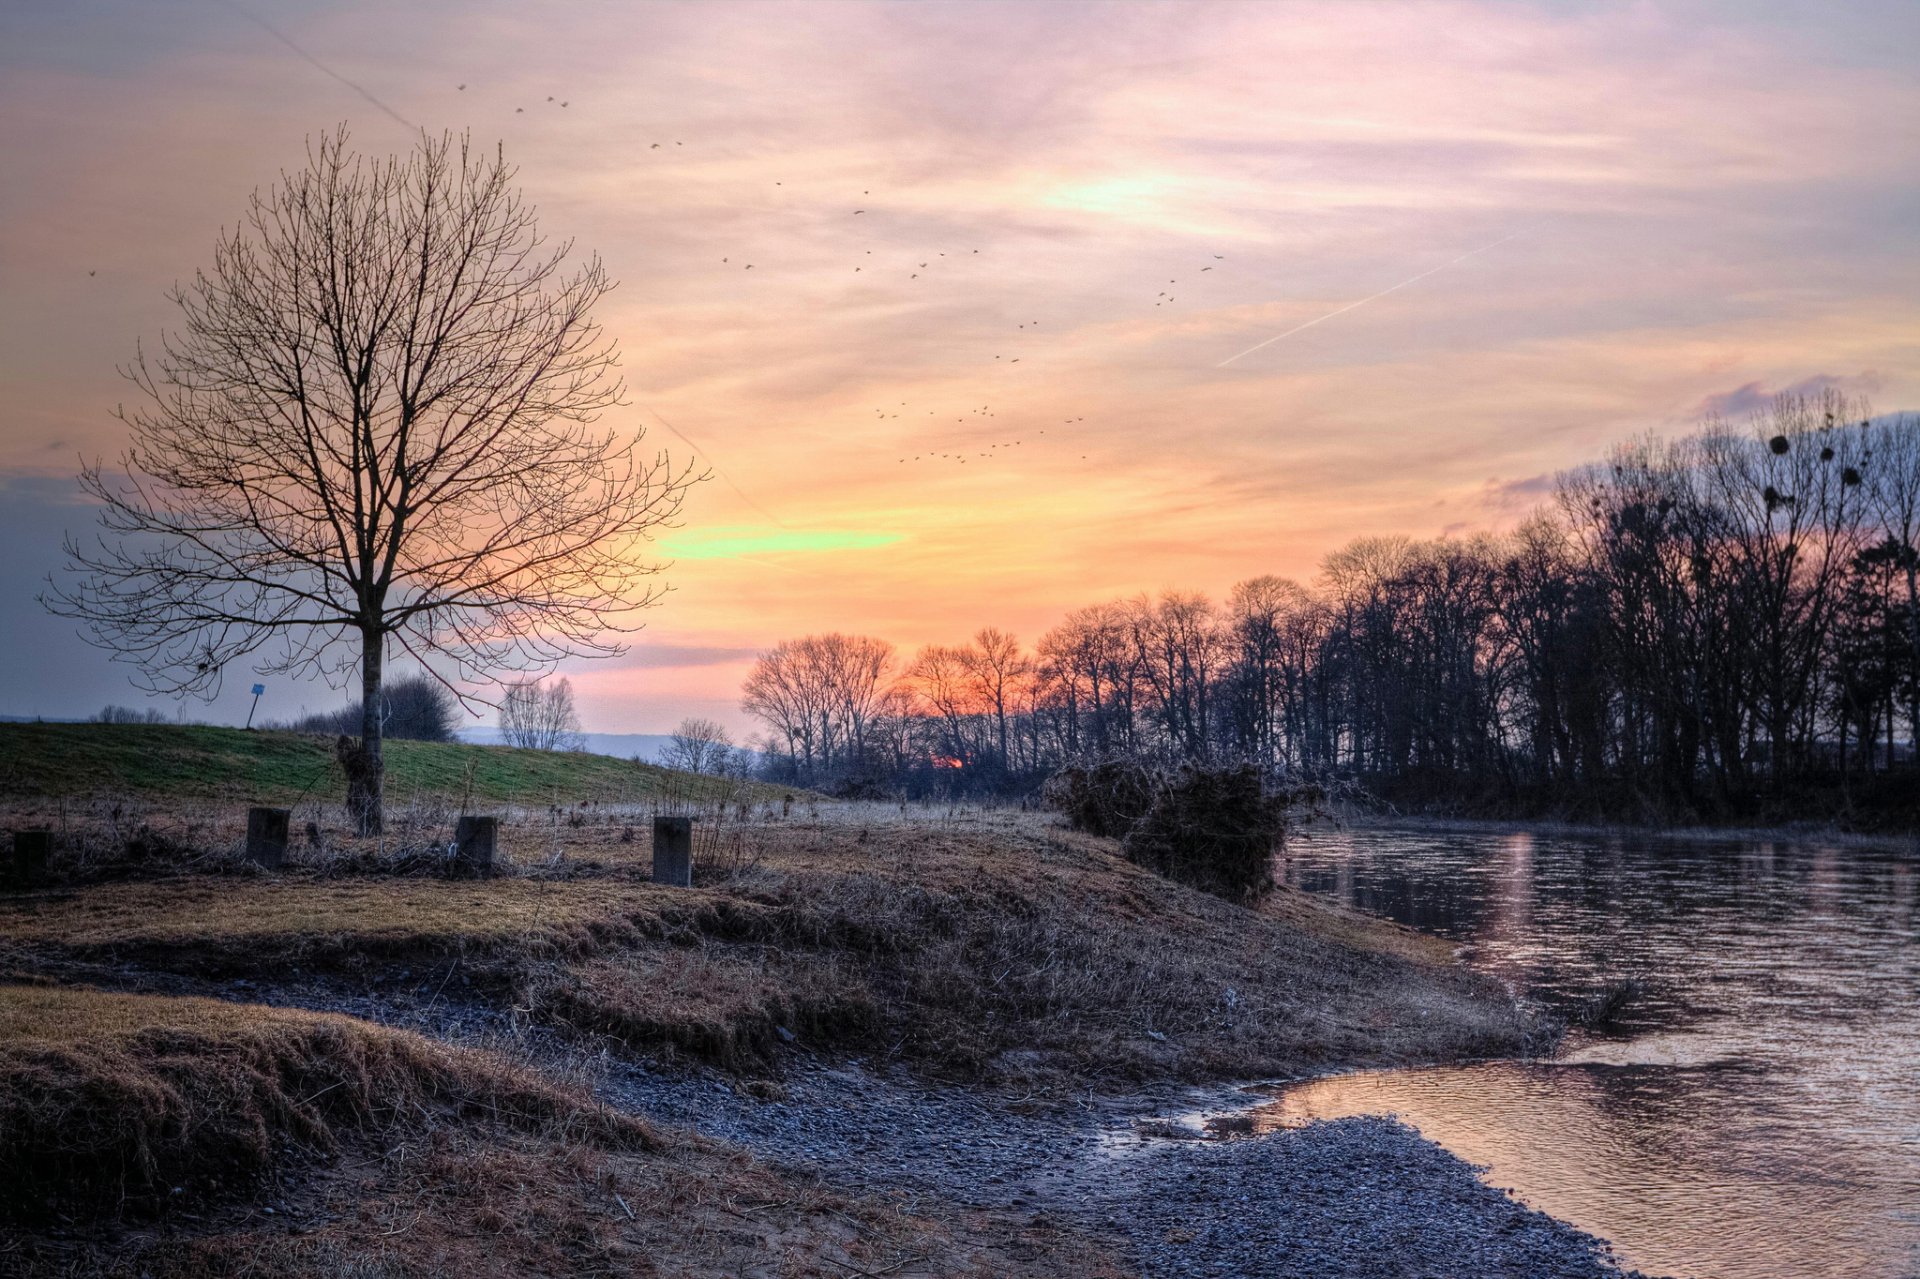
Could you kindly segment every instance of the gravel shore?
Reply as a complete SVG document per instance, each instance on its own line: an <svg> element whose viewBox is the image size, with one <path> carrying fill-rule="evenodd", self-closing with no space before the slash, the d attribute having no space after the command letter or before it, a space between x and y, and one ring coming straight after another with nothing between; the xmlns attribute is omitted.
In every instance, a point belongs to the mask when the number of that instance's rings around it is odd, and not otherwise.
<svg viewBox="0 0 1920 1279"><path fill-rule="evenodd" d="M721 1081L615 1065L603 1079L606 1098L619 1106L739 1144L775 1164L809 1170L835 1185L929 1201L1048 1215L1129 1244L1142 1275L1172 1279L1361 1279L1367 1277L1583 1279L1632 1275L1612 1263L1606 1243L1524 1206L1482 1182L1471 1167L1391 1118L1352 1118L1249 1138L1168 1139L1152 1116L1189 1109L1192 1094L1098 1100L1022 1113L981 1094L883 1077L856 1066L795 1070L783 1101L762 1101L741 1095Z"/></svg>
<svg viewBox="0 0 1920 1279"><path fill-rule="evenodd" d="M1473 1167L1390 1117L1346 1118L1249 1137L1209 1135L1175 1117L1230 1112L1254 1099L1230 1087L1150 1089L1128 1095L1041 1102L928 1082L854 1062L826 1064L795 1051L773 1100L715 1071L660 1069L617 1053L583 1055L577 1042L541 1029L516 1029L493 1007L436 999L420 1003L281 988L267 1001L342 1012L457 1042L507 1049L535 1064L587 1079L609 1105L743 1147L773 1165L812 1174L836 1188L885 1196L936 1216L951 1206L1048 1219L1123 1243L1144 1279L1647 1279L1612 1262L1609 1244L1518 1202L1481 1181ZM246 983L235 983L229 996L259 998Z"/></svg>

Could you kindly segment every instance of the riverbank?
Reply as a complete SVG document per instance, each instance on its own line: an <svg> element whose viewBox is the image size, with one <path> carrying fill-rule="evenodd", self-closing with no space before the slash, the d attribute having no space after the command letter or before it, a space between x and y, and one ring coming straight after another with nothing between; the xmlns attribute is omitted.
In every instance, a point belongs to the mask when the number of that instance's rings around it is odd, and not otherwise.
<svg viewBox="0 0 1920 1279"><path fill-rule="evenodd" d="M1466 1166L1383 1120L1250 1142L1174 1141L1138 1124L1187 1082L1510 1054L1546 1041L1494 982L1454 966L1443 943L1286 890L1252 910L1163 881L1044 816L1006 811L909 813L881 804L707 811L694 889L652 885L639 811L559 804L514 814L503 834L503 877L453 882L430 873L441 833L428 818L375 847L325 826L275 875L242 865L226 817L69 806L51 886L0 901L0 1004L19 1008L69 998L68 1010L0 1020L0 1137L33 1157L7 1178L17 1251L44 1274L333 1273L424 1274L437 1252L464 1257L462 1274L641 1272L640 1256L685 1274L1372 1274L1388 1250L1484 1274L1609 1274L1599 1246L1481 1186ZM132 1145L102 1147L97 1120L135 1106L159 1107ZM69 1180L114 1149L113 1194L91 1197Z"/></svg>
<svg viewBox="0 0 1920 1279"><path fill-rule="evenodd" d="M0 1098L18 1098L30 1080L41 1122L24 1128L6 1105L8 1184L59 1189L0 1255L0 1272L25 1276L438 1275L456 1258L462 1275L566 1274L1016 1276L1327 1279L1413 1274L1508 1279L1626 1279L1603 1244L1488 1187L1469 1166L1390 1118L1357 1118L1246 1138L1233 1125L1187 1126L1188 1111L1245 1104L1235 1089L1158 1087L1050 1098L930 1082L898 1067L788 1052L779 1083L596 1052L560 1031L520 1029L485 1004L385 1010L374 996L336 1002L355 1015L199 999L0 988ZM109 1213L101 1200L138 1186L143 1162L165 1176ZM50 1117L64 1092L89 1109Z"/></svg>
<svg viewBox="0 0 1920 1279"><path fill-rule="evenodd" d="M1684 826L1623 823L1587 823L1551 820L1515 820L1354 811L1341 812L1335 817L1339 826L1355 830L1381 829L1496 836L1519 834L1573 838L1628 838L1718 844L1784 843L1798 846L1821 845L1852 850L1920 854L1920 832L1896 833L1849 831L1829 822L1810 821L1761 826ZM1295 837L1311 839L1313 832L1309 826Z"/></svg>

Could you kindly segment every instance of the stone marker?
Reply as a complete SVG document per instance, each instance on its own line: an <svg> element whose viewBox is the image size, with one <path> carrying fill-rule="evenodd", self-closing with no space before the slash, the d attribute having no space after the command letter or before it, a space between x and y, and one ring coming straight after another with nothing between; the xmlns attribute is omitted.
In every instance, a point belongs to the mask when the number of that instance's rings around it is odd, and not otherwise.
<svg viewBox="0 0 1920 1279"><path fill-rule="evenodd" d="M456 823L453 871L488 878L493 873L497 842L499 818L492 816L461 816Z"/></svg>
<svg viewBox="0 0 1920 1279"><path fill-rule="evenodd" d="M691 888L692 880L692 841L691 818L684 816L656 816L653 820L653 882Z"/></svg>
<svg viewBox="0 0 1920 1279"><path fill-rule="evenodd" d="M13 870L15 882L22 886L29 886L43 880L47 874L52 842L51 832L43 829L15 831L14 838Z"/></svg>
<svg viewBox="0 0 1920 1279"><path fill-rule="evenodd" d="M255 806L248 809L246 855L249 861L270 869L278 869L284 864L289 844L290 810Z"/></svg>

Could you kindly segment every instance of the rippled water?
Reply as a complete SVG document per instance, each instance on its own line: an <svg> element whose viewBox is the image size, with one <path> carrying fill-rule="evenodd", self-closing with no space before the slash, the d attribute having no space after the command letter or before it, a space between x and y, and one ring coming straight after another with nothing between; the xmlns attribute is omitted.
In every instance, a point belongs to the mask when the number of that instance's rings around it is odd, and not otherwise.
<svg viewBox="0 0 1920 1279"><path fill-rule="evenodd" d="M1500 976L1521 994L1564 1007L1619 977L1639 978L1647 989L1609 1033L1576 1037L1555 1062L1380 1072L1331 1078L1285 1089L1256 1115L1268 1127L1357 1113L1396 1113L1535 1207L1613 1240L1623 1261L1652 1273L1710 1279L1822 1276L1899 1279L1920 1276L1920 856L1895 852L1767 843L1369 829L1319 833L1290 847L1283 881L1458 941L1468 962Z"/></svg>

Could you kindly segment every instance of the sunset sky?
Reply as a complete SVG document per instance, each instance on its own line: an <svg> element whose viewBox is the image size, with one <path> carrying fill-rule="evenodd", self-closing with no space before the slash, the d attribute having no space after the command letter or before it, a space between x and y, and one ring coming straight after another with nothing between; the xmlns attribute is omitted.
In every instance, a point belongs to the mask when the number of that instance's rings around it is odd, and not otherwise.
<svg viewBox="0 0 1920 1279"><path fill-rule="evenodd" d="M743 729L736 688L754 651L784 636L833 629L879 634L907 649L993 624L1031 640L1074 605L1177 585L1215 593L1262 571L1310 579L1323 555L1358 534L1456 535L1509 524L1540 498L1552 474L1643 430L1682 432L1714 408L1739 417L1782 388L1837 385L1887 411L1920 407L1920 4L1887 3L937 4L294 3L290 0L26 0L0 10L0 445L0 713L74 716L136 697L124 674L31 601L67 530L90 524L72 479L78 460L121 448L119 365L172 321L165 290L210 262L214 238L314 135L346 120L362 150L397 152L423 127L502 143L548 233L599 253L620 285L599 316L620 344L631 403L607 421L716 469L659 547L673 589L625 658L569 667L590 730L664 732L683 714L711 714ZM341 696L281 679L262 710L285 715ZM209 714L244 716L244 678Z"/></svg>

